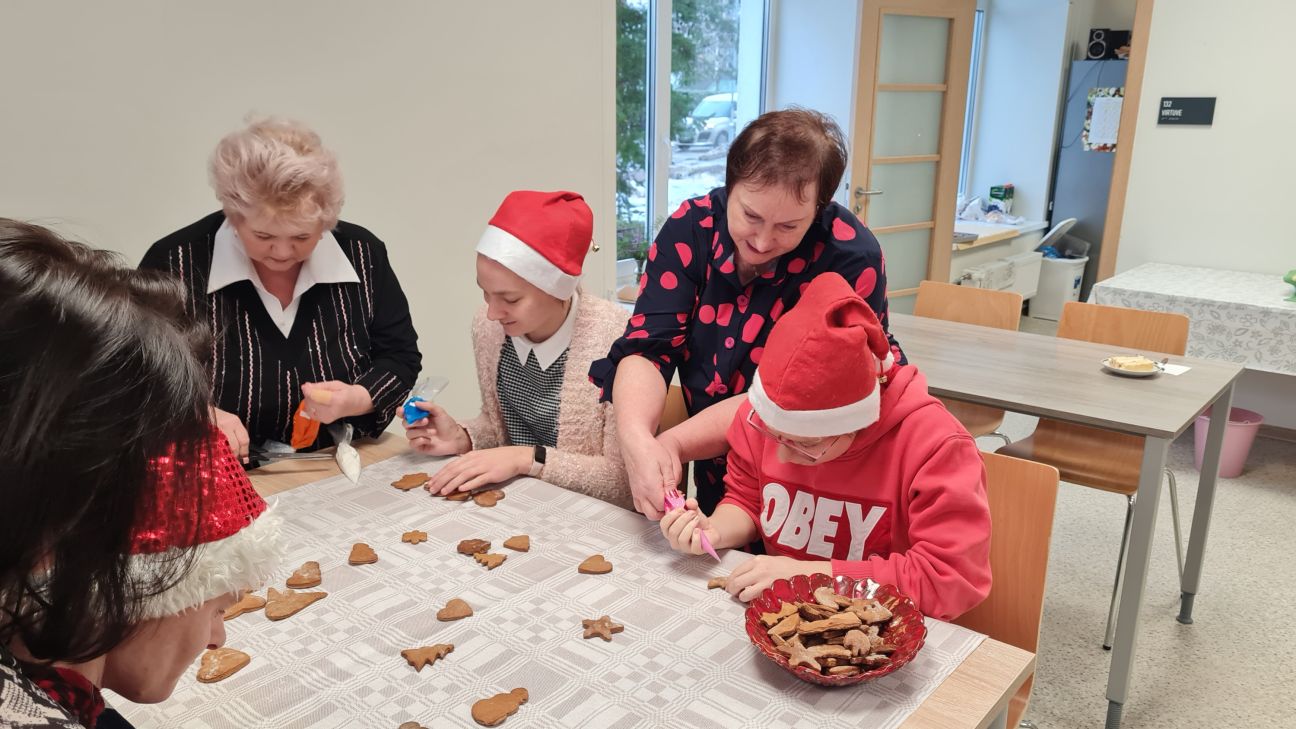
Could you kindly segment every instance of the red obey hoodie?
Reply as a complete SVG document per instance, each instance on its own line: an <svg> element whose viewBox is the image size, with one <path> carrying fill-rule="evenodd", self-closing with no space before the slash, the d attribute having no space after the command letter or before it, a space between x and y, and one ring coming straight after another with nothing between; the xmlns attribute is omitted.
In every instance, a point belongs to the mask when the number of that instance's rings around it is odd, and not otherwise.
<svg viewBox="0 0 1296 729"><path fill-rule="evenodd" d="M726 435L730 446L724 503L740 507L756 524L768 553L806 560L831 560L833 573L891 584L913 599L923 614L945 620L953 619L980 603L992 587L989 555L991 524L981 457L973 438L927 389L925 377L912 366L895 367L881 393L879 422L859 431L850 449L834 460L813 466L784 463L777 458L778 444L746 424L751 404L743 403Z"/></svg>

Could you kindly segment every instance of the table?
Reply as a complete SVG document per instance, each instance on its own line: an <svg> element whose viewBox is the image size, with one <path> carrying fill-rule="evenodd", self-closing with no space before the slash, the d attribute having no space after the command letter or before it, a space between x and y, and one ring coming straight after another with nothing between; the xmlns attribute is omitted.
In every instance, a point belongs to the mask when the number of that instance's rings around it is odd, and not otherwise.
<svg viewBox="0 0 1296 729"><path fill-rule="evenodd" d="M1150 357L1170 356L1170 362L1192 367L1183 375L1141 379L1116 377L1101 371L1100 360L1114 353L1112 346L891 313L888 327L908 357L924 374L933 395L1144 437L1144 448L1132 530L1128 548L1107 692L1109 729L1118 728L1131 681L1140 607L1144 596L1149 558L1168 446L1173 439L1186 430L1204 408L1211 407L1210 424L1181 588L1180 623L1191 623L1193 602L1199 585L1214 498L1225 425L1240 366L1226 362L1145 352Z"/></svg>
<svg viewBox="0 0 1296 729"><path fill-rule="evenodd" d="M1191 319L1187 351L1189 355L1235 362L1248 368L1296 376L1296 302L1286 300L1293 294L1292 286L1283 282L1283 274L1266 274L1184 266L1149 262L1093 285L1090 300L1095 303L1185 314Z"/></svg>
<svg viewBox="0 0 1296 729"><path fill-rule="evenodd" d="M467 711L472 699L525 685L533 698L512 721L514 726L823 726L830 717L851 721L871 706L906 696L915 680L949 675L901 726L912 727L1001 727L1008 701L1035 666L1033 655L949 624L929 620L929 643L910 666L859 691L825 690L802 683L756 654L741 629L742 604L704 586L708 576L725 573L748 556L729 551L722 565L665 551L655 525L628 511L528 478L509 485L509 497L490 509L396 491L386 484L405 472L437 469L440 461L404 453L403 439L387 437L359 447L367 465L358 486L339 476L329 462L284 462L252 473L257 490L277 492L275 509L286 517L293 542L284 574L306 558L321 560L328 598L280 624L251 613L228 623L231 646L246 648L255 658L241 674L220 684L198 685L188 672L170 701L150 708L111 700L139 726L395 726L408 719L430 726L473 726ZM491 574L467 558L421 560L436 551L451 552L458 539L481 536L496 542L522 531L532 536L532 552L516 554ZM437 642L455 642L455 653L418 675L400 659L394 646L412 647ZM607 613L628 627L610 643L579 640L579 618ZM437 624L430 615L454 595L468 600L478 614L459 623ZM345 545L363 536L381 556L377 565L345 566ZM616 566L611 576L577 576L574 565L594 552L604 552ZM492 625L504 633L554 634L529 646L488 639ZM417 546L397 543L391 536L411 527L426 530L430 540ZM571 622L537 628L538 616L572 612ZM342 614L365 635L339 630L329 611ZM337 514L347 515L346 536L338 536ZM424 577L403 582L425 561ZM379 663L378 674L356 668ZM683 655L671 644L691 646Z"/></svg>

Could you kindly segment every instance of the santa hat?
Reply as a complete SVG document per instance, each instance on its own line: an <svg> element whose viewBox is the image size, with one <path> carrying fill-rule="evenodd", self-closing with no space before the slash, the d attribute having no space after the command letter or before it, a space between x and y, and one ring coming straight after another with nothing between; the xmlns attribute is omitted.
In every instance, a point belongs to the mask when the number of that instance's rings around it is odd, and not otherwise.
<svg viewBox="0 0 1296 729"><path fill-rule="evenodd" d="M874 312L840 275L830 272L819 275L807 287L795 307L782 317L771 331L748 395L753 409L769 427L790 435L804 437L823 437L855 432L879 420L880 384L894 363L887 337Z"/></svg>
<svg viewBox="0 0 1296 729"><path fill-rule="evenodd" d="M506 197L489 223L477 246L476 251L498 262L541 290L559 299L569 299L576 290L585 256L592 239L592 212L581 195L571 192L513 191Z"/></svg>
<svg viewBox="0 0 1296 729"><path fill-rule="evenodd" d="M144 619L172 616L222 595L261 586L278 566L282 546L279 542L280 518L269 512L266 502L254 489L222 433L214 430L210 441L192 455L156 457L151 464L155 488L149 503L144 506L132 535L130 570L146 582L172 563L189 567L181 580L163 592L148 599L141 612ZM201 500L174 496L177 489L194 489L194 478L200 480Z"/></svg>

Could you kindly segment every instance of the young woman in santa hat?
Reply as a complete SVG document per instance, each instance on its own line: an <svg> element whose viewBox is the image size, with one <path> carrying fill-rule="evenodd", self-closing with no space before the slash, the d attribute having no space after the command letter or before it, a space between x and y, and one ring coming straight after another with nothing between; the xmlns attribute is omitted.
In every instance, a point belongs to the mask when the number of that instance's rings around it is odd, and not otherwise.
<svg viewBox="0 0 1296 729"><path fill-rule="evenodd" d="M123 269L110 254L66 241L38 226L0 218L0 504L0 713L0 727L94 727L105 715L101 687L138 702L161 702L204 647L224 642L221 613L241 589L259 584L275 564L277 528L210 416L210 384L199 358L211 334L185 317L181 287L164 274Z"/></svg>
<svg viewBox="0 0 1296 729"><path fill-rule="evenodd" d="M776 579L816 573L864 578L895 585L914 600L924 614L947 620L966 612L987 596L991 583L989 556L991 525L981 457L973 439L928 391L923 375L913 366L896 364L885 334L872 310L840 275L825 272L809 284L798 305L775 325L745 402L730 425L726 495L709 518L691 501L662 517L661 529L676 550L700 555L702 532L716 548L743 546L761 538L767 553L740 564L729 577L727 590L745 602L756 597Z"/></svg>
<svg viewBox="0 0 1296 729"><path fill-rule="evenodd" d="M621 460L611 405L600 402L586 374L592 361L602 356L625 328L628 314L614 303L580 293L579 280L592 235L592 213L581 196L571 192L514 191L505 198L476 247L477 281L486 301L471 325L483 410L476 418L460 423L434 402L417 403L429 416L405 427L412 449L432 455L461 455L431 478L427 488L434 494L467 491L527 474L627 508L631 506L627 476Z"/></svg>

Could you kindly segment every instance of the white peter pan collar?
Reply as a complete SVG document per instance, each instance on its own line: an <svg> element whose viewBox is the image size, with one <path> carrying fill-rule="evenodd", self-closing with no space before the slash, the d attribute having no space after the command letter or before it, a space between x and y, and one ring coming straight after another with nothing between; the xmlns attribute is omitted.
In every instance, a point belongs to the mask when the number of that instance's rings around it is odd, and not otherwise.
<svg viewBox="0 0 1296 729"><path fill-rule="evenodd" d="M554 335L542 342L535 343L525 337L511 336L520 365L525 366L529 355L533 350L542 370L548 370L569 347L572 339L579 301L579 293L573 293L570 308L563 323Z"/></svg>

